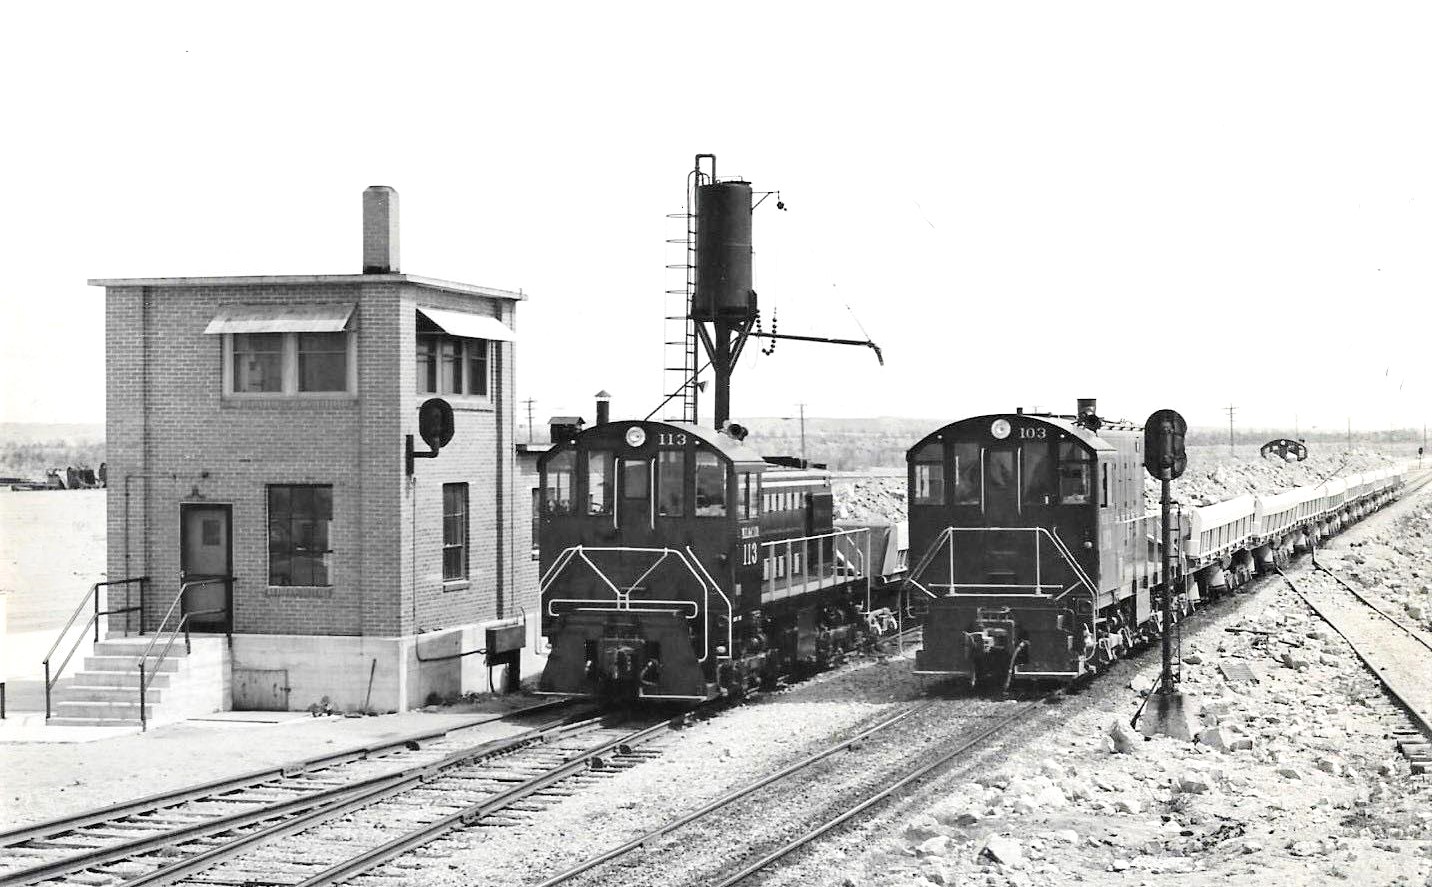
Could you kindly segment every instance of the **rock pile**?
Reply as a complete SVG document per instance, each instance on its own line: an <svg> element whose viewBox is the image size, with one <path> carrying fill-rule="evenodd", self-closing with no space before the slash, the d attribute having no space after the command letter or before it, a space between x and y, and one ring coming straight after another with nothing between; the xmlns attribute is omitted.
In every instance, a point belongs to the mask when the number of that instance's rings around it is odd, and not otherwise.
<svg viewBox="0 0 1432 887"><path fill-rule="evenodd" d="M1210 504L1245 494L1269 493L1306 485L1315 485L1330 477L1342 477L1391 465L1395 461L1374 451L1359 449L1349 452L1311 453L1306 461L1292 462L1207 451L1190 450L1188 469L1175 485L1174 494L1180 501L1199 505ZM1145 496L1150 510L1158 507L1161 485L1145 472Z"/></svg>
<svg viewBox="0 0 1432 887"><path fill-rule="evenodd" d="M1372 883L1432 883L1432 781L1410 776L1388 733L1407 724L1341 638L1282 586L1271 584L1182 646L1183 689L1199 706L1202 728L1195 743L1144 737L1127 728L1131 711L1113 716L1107 707L1078 714L1036 746L1017 752L996 769L939 788L939 800L909 823L872 867L895 876L872 882L898 884L1062 885L1077 882L1138 884L1155 875L1177 875L1170 883L1208 885L1235 880L1322 884L1347 879ZM1425 507L1395 530L1383 530L1345 559L1384 586L1413 570L1425 577L1432 573L1432 557L1421 554L1432 541L1432 508ZM1155 663L1123 690L1131 707L1150 685ZM1414 551L1412 566L1391 556L1405 549ZM1406 594L1432 608L1425 592L1413 589Z"/></svg>
<svg viewBox="0 0 1432 887"><path fill-rule="evenodd" d="M835 519L856 521L879 520L894 522L906 520L908 512L906 482L904 476L860 477L848 480L836 479L833 485Z"/></svg>

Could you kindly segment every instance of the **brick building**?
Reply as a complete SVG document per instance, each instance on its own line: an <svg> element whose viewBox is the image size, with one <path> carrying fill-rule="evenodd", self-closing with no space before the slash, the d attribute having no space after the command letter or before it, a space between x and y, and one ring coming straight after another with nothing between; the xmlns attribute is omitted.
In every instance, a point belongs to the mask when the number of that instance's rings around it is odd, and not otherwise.
<svg viewBox="0 0 1432 887"><path fill-rule="evenodd" d="M236 706L301 709L326 696L340 708L410 709L430 696L487 689L488 673L481 655L485 629L536 611L536 590L530 574L530 482L518 479L512 415L517 293L399 273L396 192L376 186L363 195L363 274L342 275L120 279L91 280L106 291L108 557L110 578L149 576L142 625L153 632L180 591L180 578L233 577L187 588L182 603L197 631L233 633L228 662ZM419 404L438 396L453 407L454 436L435 459L417 459L407 474L405 436L418 434Z"/></svg>

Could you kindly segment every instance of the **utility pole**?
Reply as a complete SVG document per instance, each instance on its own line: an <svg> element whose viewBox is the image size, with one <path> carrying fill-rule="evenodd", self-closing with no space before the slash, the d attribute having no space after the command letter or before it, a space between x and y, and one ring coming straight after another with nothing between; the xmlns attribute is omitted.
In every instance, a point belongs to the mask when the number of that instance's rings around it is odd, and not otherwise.
<svg viewBox="0 0 1432 887"><path fill-rule="evenodd" d="M533 409L534 399L530 397L523 402L527 407L528 429L528 444L533 443Z"/></svg>
<svg viewBox="0 0 1432 887"><path fill-rule="evenodd" d="M1234 425L1234 414L1236 410L1236 406L1230 405L1224 409L1229 415L1229 440L1230 454L1234 454L1235 450Z"/></svg>
<svg viewBox="0 0 1432 887"><path fill-rule="evenodd" d="M1295 429L1294 440L1300 440L1299 421L1299 417L1297 413L1295 413Z"/></svg>
<svg viewBox="0 0 1432 887"><path fill-rule="evenodd" d="M807 464L807 457L805 431L805 403L799 403L800 428L801 456L802 462Z"/></svg>

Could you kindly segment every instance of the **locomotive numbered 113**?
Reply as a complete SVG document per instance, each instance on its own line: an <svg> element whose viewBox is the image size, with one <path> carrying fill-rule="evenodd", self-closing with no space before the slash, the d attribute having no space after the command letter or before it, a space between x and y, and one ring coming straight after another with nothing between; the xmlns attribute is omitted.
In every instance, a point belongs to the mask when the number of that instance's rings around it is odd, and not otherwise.
<svg viewBox="0 0 1432 887"><path fill-rule="evenodd" d="M731 433L678 422L614 421L564 435L539 462L542 489L540 526L542 630L551 648L539 688L544 692L694 701L748 690L804 670L829 664L854 647L865 635L870 607L870 529L832 526L830 474L790 460L767 461Z"/></svg>

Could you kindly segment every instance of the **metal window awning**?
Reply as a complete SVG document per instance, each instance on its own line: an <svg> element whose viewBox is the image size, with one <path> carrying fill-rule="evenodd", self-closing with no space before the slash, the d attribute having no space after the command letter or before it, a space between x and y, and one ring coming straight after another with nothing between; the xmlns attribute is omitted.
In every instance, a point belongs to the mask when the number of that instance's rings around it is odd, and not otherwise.
<svg viewBox="0 0 1432 887"><path fill-rule="evenodd" d="M286 332L340 332L347 329L354 310L354 304L314 305L239 305L222 307L204 330L204 334L240 334Z"/></svg>
<svg viewBox="0 0 1432 887"><path fill-rule="evenodd" d="M511 329L495 317L456 311L427 308L419 308L418 313L444 332L459 337L503 341L515 341L515 334Z"/></svg>

